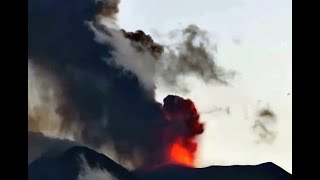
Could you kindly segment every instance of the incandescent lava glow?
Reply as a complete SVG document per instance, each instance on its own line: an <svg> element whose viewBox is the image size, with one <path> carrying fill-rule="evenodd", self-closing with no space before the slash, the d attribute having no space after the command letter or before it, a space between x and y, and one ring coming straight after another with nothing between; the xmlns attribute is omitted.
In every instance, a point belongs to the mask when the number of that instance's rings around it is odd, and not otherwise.
<svg viewBox="0 0 320 180"><path fill-rule="evenodd" d="M177 163L188 166L193 167L194 167L194 150L196 150L189 149L178 141L176 142L174 142L170 148L170 160L176 163Z"/></svg>
<svg viewBox="0 0 320 180"><path fill-rule="evenodd" d="M204 125L199 122L199 115L197 111L193 102L189 99L184 99L178 96L168 95L164 100L164 104L162 109L166 120L168 124L164 134L169 141L167 156L171 162L188 166L194 167L195 157L195 153L197 149L197 143L195 139L197 135L203 134L204 129Z"/></svg>

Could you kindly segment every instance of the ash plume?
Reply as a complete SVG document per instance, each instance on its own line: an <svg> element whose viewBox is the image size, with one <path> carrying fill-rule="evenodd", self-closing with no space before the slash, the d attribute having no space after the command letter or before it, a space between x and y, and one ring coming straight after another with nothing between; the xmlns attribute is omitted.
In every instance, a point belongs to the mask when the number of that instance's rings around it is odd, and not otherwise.
<svg viewBox="0 0 320 180"><path fill-rule="evenodd" d="M167 151L173 141L180 139L183 148L192 149L191 155L196 150L194 137L199 134L202 127L198 122L198 116L193 117L193 120L187 119L183 120L184 123L168 123L163 113L163 106L154 99L155 79L163 51L162 46L155 43L150 36L146 35L141 31L130 33L100 24L99 16L114 19L118 10L118 1L71 0L67 1L61 0L28 0L28 122L30 131L47 133L58 136L71 136L75 141L98 149L105 146L113 147L119 161L130 161L135 167L155 165L169 160ZM197 114L193 105L190 111ZM178 127L181 131L175 132ZM146 49L141 52L139 48Z"/></svg>

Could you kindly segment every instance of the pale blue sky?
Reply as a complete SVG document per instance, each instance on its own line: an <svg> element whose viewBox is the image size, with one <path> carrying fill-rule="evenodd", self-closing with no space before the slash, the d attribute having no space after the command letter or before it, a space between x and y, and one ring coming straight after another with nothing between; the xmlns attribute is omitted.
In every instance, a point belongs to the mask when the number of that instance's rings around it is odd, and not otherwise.
<svg viewBox="0 0 320 180"><path fill-rule="evenodd" d="M206 124L206 132L201 139L199 154L198 165L203 166L214 164L253 164L271 160L291 173L292 165L292 138L291 134L292 122L292 98L286 94L292 92L292 2L288 0L196 0L123 0L120 4L120 12L118 18L118 23L122 28L132 31L140 29L151 35L155 40L160 42L164 40L163 34L169 31L184 27L189 24L195 24L213 34L212 40L218 42L218 63L224 67L236 70L239 75L232 88L209 87L200 82L196 83L194 91L189 94L182 94L193 99L201 111L209 108L213 105L231 105L232 115L228 116L221 114L208 114L201 117ZM278 137L272 145L260 144L255 144L249 127L254 119L253 114L259 99L264 103L269 104L278 116ZM157 99L161 99L170 92L160 86L157 92ZM234 44L234 39L240 40L240 45ZM243 118L248 110L249 119Z"/></svg>

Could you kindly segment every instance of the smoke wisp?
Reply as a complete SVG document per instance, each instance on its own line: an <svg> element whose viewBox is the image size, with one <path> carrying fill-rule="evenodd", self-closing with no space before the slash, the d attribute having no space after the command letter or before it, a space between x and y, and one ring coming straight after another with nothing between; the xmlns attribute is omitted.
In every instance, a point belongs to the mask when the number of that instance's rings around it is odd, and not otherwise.
<svg viewBox="0 0 320 180"><path fill-rule="evenodd" d="M277 121L277 118L274 112L268 107L265 107L258 110L256 120L255 119L254 124L252 127L255 132L258 136L258 143L265 142L271 144L269 143L273 143L277 136L277 133L275 129L275 125Z"/></svg>

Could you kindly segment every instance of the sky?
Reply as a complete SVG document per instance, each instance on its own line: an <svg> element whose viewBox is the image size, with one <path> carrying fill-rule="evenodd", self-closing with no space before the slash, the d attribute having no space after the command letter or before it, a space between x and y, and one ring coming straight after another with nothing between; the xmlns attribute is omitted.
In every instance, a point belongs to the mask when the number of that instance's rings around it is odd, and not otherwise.
<svg viewBox="0 0 320 180"><path fill-rule="evenodd" d="M199 137L200 146L198 152L197 166L202 167L210 165L255 164L270 161L275 163L291 173L292 169L292 2L288 0L270 0L266 1L258 0L199 0L195 1L187 0L122 0L120 4L120 11L118 15L118 25L128 31L134 31L140 29L151 35L156 42L171 42L166 33L183 28L190 24L194 24L210 33L210 40L216 43L218 48L217 59L218 65L228 69L236 70L237 74L230 86L226 87L215 85L209 85L191 77L190 84L192 91L187 93L177 91L173 92L161 84L157 84L156 97L160 102L166 95L174 93L192 99L195 103L200 113L205 112L215 107L230 107L230 115L223 112L201 113L201 119L205 124L205 133ZM252 127L256 118L257 109L267 106L273 110L277 117L274 129L278 135L273 143L257 142L258 137L253 131Z"/></svg>

